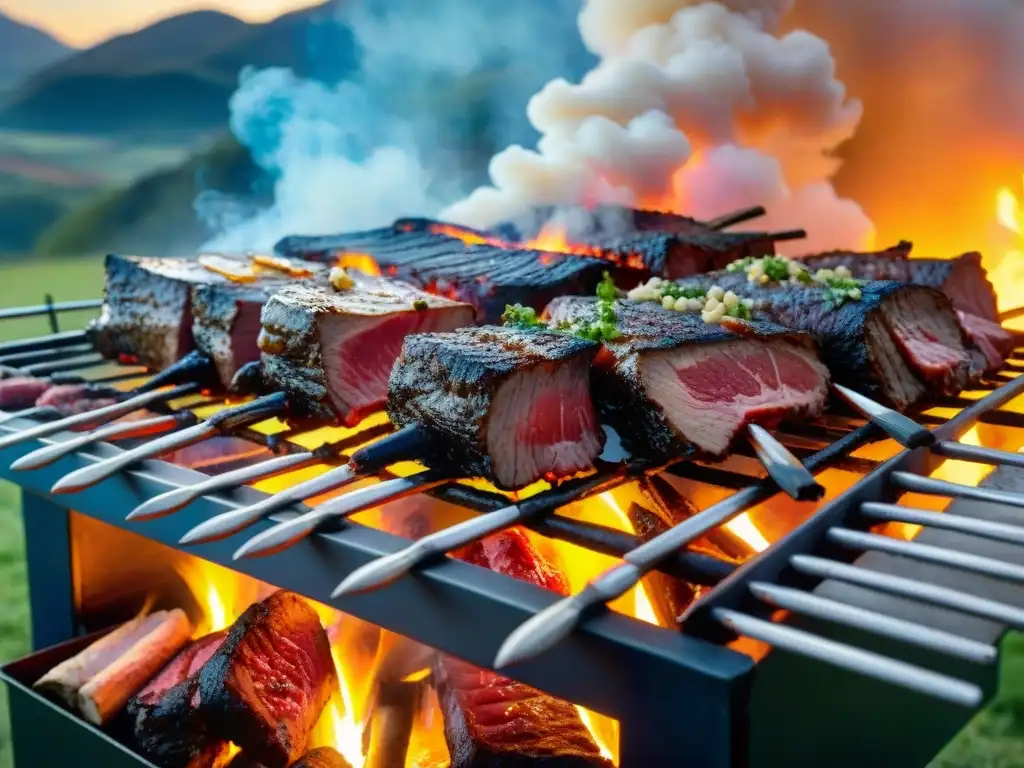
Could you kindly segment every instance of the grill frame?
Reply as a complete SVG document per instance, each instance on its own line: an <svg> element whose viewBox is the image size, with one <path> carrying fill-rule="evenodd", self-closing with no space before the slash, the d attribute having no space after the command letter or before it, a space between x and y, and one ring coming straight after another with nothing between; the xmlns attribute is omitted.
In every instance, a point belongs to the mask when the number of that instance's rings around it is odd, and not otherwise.
<svg viewBox="0 0 1024 768"><path fill-rule="evenodd" d="M780 758L800 765L799 756L775 749L786 737L771 727L766 747L764 714L779 711L777 692L793 680L819 680L824 666L775 649L759 662L720 645L722 632L701 630L700 612L691 634L680 634L608 612L592 617L556 649L511 671L517 679L619 719L621 766L672 765L683 755L700 766L771 766ZM356 567L405 545L404 539L349 522L342 533L322 533L270 558L238 561L230 559L237 541L230 540L180 550L301 594L488 668L508 631L558 599L543 590L455 561L419 573L385 589L349 599L331 600L329 588ZM71 432L0 450L0 476L22 487L35 649L43 649L78 635L70 515L79 513L175 548L178 537L195 524L241 503L253 503L267 495L246 487L225 495L229 502L205 496L174 515L140 524L124 523L123 513L159 493L207 478L206 474L154 459L74 496L53 496L47 491L59 476L122 452L109 444L97 444L35 472L13 473L9 463L41 446L71 438ZM927 739L892 739L879 765L907 766L929 758L974 713L840 670L845 697L856 693L864 711L878 710L878 699L899 700L902 711L920 711L925 701L930 719ZM901 462L920 467L938 462L924 449L902 452L877 468L842 497L817 510L803 526L731 576L711 597L734 595L736 606L747 601L741 592L762 562L772 560L774 572L805 526L825 530L820 519L859 496L876 478ZM58 333L54 335L0 345L0 357L42 351L55 369L76 375L96 364L61 366L60 347L81 345L84 333ZM784 623L896 658L908 656L906 646L792 615ZM824 702L834 699L832 688L787 695L786 719L812 720ZM954 663L959 678L977 683L989 698L997 687L994 668ZM740 471L715 469L723 487L758 479ZM984 413L979 421L1022 427L1024 420L1002 412ZM605 551L616 553L630 549L636 537L609 534ZM855 737L837 765L862 765ZM677 698L686 707L686 728L679 728L679 710L651 691ZM37 423L16 417L0 423L0 434ZM143 375L142 371L121 368L100 381L117 381ZM249 536L293 515L285 512L258 523ZM540 523L537 530L570 539L557 524ZM929 663L929 654L915 649L910 656L916 664ZM698 465L676 465L681 476L704 469ZM950 670L950 660L943 656L934 666ZM470 497L464 506L487 512ZM239 436L266 441L249 430ZM931 404L964 406L967 400ZM1010 362L1005 370L1019 370L1018 363ZM54 306L48 305L42 308L53 318ZM751 733L752 716L761 725ZM393 611L395 604L416 610ZM1014 380L998 375L997 383ZM943 419L921 419L934 425Z"/></svg>

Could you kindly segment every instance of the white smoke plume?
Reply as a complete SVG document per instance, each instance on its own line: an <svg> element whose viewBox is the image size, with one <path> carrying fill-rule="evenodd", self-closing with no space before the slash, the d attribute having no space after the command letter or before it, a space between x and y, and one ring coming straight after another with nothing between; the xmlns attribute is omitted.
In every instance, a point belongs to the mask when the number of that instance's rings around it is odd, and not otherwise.
<svg viewBox="0 0 1024 768"><path fill-rule="evenodd" d="M837 78L835 62L825 41L805 31L778 33L793 0L731 0L714 4L683 0L588 0L578 20L586 46L599 57L599 64L576 85L561 78L550 83L529 102L528 118L542 136L534 151L513 145L491 160L491 183L443 211L442 217L477 227L520 216L536 205L618 203L667 209L709 218L746 205L764 204L771 214L758 227L807 228L810 237L798 246L804 250L859 246L871 232L871 223L855 203L838 198L828 179L838 170L834 150L854 135L863 110Z"/></svg>

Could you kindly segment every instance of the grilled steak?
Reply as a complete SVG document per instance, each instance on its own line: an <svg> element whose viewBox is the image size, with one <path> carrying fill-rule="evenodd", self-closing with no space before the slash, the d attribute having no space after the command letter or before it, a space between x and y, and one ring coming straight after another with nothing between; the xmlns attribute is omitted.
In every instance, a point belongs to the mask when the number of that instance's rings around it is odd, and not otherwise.
<svg viewBox="0 0 1024 768"><path fill-rule="evenodd" d="M994 288L989 281L979 253L969 253L953 259L910 259L912 244L904 240L892 247L875 253L834 252L800 258L812 272L820 268L832 269L845 265L855 277L867 280L893 280L936 288L948 296L956 309L992 321L999 320Z"/></svg>
<svg viewBox="0 0 1024 768"><path fill-rule="evenodd" d="M592 373L593 390L602 416L618 430L625 445L638 454L659 458L673 458L695 454L718 458L724 456L741 430L750 422L772 425L783 421L813 418L821 413L828 399L828 372L818 359L811 337L767 322L750 323L742 337L719 325L706 324L699 315L670 311L652 303L620 301L615 304L620 336L605 346L609 354L600 355ZM546 312L554 323L594 318L597 299L567 296L552 303Z"/></svg>
<svg viewBox="0 0 1024 768"><path fill-rule="evenodd" d="M473 310L470 306L425 293L404 283L355 274L353 287L341 291L314 285L295 285L277 292L264 307L259 347L263 353L263 374L268 384L296 394L293 415L299 418L307 417L354 426L366 414L382 406L387 398L388 377L408 334L451 330L473 323Z"/></svg>
<svg viewBox="0 0 1024 768"><path fill-rule="evenodd" d="M777 283L761 286L749 282L743 273L719 272L684 281L688 285L706 286L717 285L754 301L754 317L812 334L818 340L822 358L836 381L902 409L914 404L928 392L952 395L959 393L969 382L970 361L957 316L948 298L938 290L891 281L875 281L862 286L860 301L846 301L836 309L827 301L824 290L819 287Z"/></svg>
<svg viewBox="0 0 1024 768"><path fill-rule="evenodd" d="M241 747L246 754L269 768L283 768L298 759L305 751L310 733L339 684L328 638L315 612L303 599L292 593L280 591L245 611L232 627L227 637L198 674L199 707L211 731Z"/></svg>
<svg viewBox="0 0 1024 768"><path fill-rule="evenodd" d="M24 376L15 376L0 380L0 410L9 411L14 411L32 407L36 402L52 385L48 380Z"/></svg>
<svg viewBox="0 0 1024 768"><path fill-rule="evenodd" d="M100 316L90 326L91 338L97 349L109 358L129 358L155 370L165 368L193 349L191 287L196 284L227 282L227 278L210 271L194 260L107 255L106 264L105 302Z"/></svg>
<svg viewBox="0 0 1024 768"><path fill-rule="evenodd" d="M37 399L35 404L40 407L52 407L65 416L75 415L110 405L116 402L115 398L108 396L109 392L101 390L89 385L74 384L51 386Z"/></svg>
<svg viewBox="0 0 1024 768"><path fill-rule="evenodd" d="M194 286L192 293L192 331L197 347L210 356L217 368L220 380L226 387L231 383L236 372L246 364L258 360L260 356L257 340L261 329L260 318L262 308L273 294L300 281L326 283L327 270L323 265L292 262L290 271L262 270L257 280L250 282L216 282Z"/></svg>
<svg viewBox="0 0 1024 768"><path fill-rule="evenodd" d="M1015 344L1013 335L998 324L985 319L959 310L957 313L961 326L974 348L982 356L979 365L985 373L998 371L1014 350Z"/></svg>
<svg viewBox="0 0 1024 768"><path fill-rule="evenodd" d="M546 476L566 476L590 467L603 446L603 435L591 401L588 386L589 367L600 346L564 334L524 331L492 325L450 333L411 336L407 339L389 380L388 414L398 427L416 423L427 425L439 435L435 466L448 466L454 473L486 477L501 488L519 488Z"/></svg>
<svg viewBox="0 0 1024 768"><path fill-rule="evenodd" d="M162 768L212 768L228 753L229 745L227 740L210 730L201 709L198 687L199 672L224 641L227 632L218 632L196 640L182 651L144 688L129 702L127 710L134 726L135 745L143 755Z"/></svg>
<svg viewBox="0 0 1024 768"><path fill-rule="evenodd" d="M577 768L609 766L573 705L493 672L479 668L449 656L440 656L435 666L435 677L440 703L444 714L445 736L451 758L451 768L491 768L538 765ZM474 564L564 595L568 594L569 586L564 576L544 560L521 530L511 528L470 546L458 554L460 558Z"/></svg>
<svg viewBox="0 0 1024 768"><path fill-rule="evenodd" d="M549 206L536 206L513 220L501 222L489 228L489 232L497 236L516 241L527 241L535 239L543 232L554 228L565 232L567 239L576 242L585 242L595 238L616 237L628 237L650 232L676 234L706 233L712 231L706 223L687 217L671 213L634 209L619 206L605 205L588 208L576 206Z"/></svg>

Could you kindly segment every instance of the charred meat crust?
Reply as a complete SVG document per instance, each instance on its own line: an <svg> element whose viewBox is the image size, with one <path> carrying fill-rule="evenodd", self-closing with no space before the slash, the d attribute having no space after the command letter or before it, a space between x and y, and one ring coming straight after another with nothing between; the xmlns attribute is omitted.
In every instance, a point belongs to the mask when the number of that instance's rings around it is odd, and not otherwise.
<svg viewBox="0 0 1024 768"><path fill-rule="evenodd" d="M227 282L224 278L207 270L193 260L125 256L112 254L105 258L105 300L101 314L89 327L90 336L97 350L109 358L124 356L135 358L143 365L156 369L166 368L192 349L191 318L191 285L203 283Z"/></svg>
<svg viewBox="0 0 1024 768"><path fill-rule="evenodd" d="M599 351L598 344L564 334L517 330L505 327L486 326L442 334L422 334L408 337L392 372L389 384L388 415L397 427L421 423L438 434L431 465L468 476L483 476L495 481L494 460L488 449L488 430L491 407L500 387L514 374L528 370L551 371L568 362L591 361Z"/></svg>
<svg viewBox="0 0 1024 768"><path fill-rule="evenodd" d="M425 310L443 310L464 311L466 323L473 321L470 308L447 299L429 294L402 282L353 273L354 287L344 291L309 285L290 286L276 293L264 306L261 317L262 330L259 341L262 358L263 378L267 386L284 390L295 395L292 399L292 416L298 419L311 419L336 423L347 415L338 413L331 399L320 332L319 322L323 317L344 315L369 318L415 313Z"/></svg>
<svg viewBox="0 0 1024 768"><path fill-rule="evenodd" d="M667 311L652 303L620 301L615 304L620 337L606 345L610 354L601 354L591 373L592 387L599 412L605 421L616 429L624 445L633 452L659 461L697 456L697 447L681 438L662 408L649 397L640 370L640 358L643 353L671 349L686 345L718 344L742 338L722 326L705 323L698 314ZM563 297L550 304L545 314L553 321L589 319L595 316L597 300L589 297ZM744 336L782 339L809 349L816 348L812 338L807 334L769 322L755 321L748 324Z"/></svg>
<svg viewBox="0 0 1024 768"><path fill-rule="evenodd" d="M281 591L252 606L235 622L224 641L198 674L198 693L210 730L238 745L247 754L270 768L283 768L301 756L306 747L309 735L338 684L329 641L316 613L301 597ZM286 718L274 709L273 700L288 699L291 710Z"/></svg>
<svg viewBox="0 0 1024 768"><path fill-rule="evenodd" d="M938 290L889 280L869 282L862 287L860 300L844 302L840 307L833 307L826 300L822 288L785 284L760 287L750 283L742 273L718 272L686 280L682 284L706 287L716 285L753 300L754 318L764 318L790 328L809 333L818 341L822 359L836 382L851 386L871 397L893 403L902 408L910 404L899 399L887 382L892 373L867 338L869 328L877 318L886 324L883 307L892 296L926 292L936 305L945 308L954 319L955 312L948 298ZM965 364L962 381L965 385L968 371Z"/></svg>

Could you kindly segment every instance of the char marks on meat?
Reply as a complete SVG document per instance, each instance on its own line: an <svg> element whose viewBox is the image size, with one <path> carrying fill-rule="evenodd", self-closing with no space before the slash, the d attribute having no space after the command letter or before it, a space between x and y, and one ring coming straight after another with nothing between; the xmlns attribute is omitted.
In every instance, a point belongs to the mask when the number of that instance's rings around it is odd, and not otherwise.
<svg viewBox="0 0 1024 768"><path fill-rule="evenodd" d="M105 264L105 300L101 314L90 326L91 337L96 348L107 357L115 359L125 356L136 359L143 365L155 369L164 369L193 349L191 287L199 283L226 282L225 278L206 269L194 260L111 255L107 256Z"/></svg>
<svg viewBox="0 0 1024 768"><path fill-rule="evenodd" d="M305 751L310 734L331 696L338 690L338 680L328 638L315 611L298 595L281 591L252 606L235 622L224 641L199 672L197 689L202 713L207 720L211 731L239 746L247 754L269 768L283 768L298 759Z"/></svg>
<svg viewBox="0 0 1024 768"><path fill-rule="evenodd" d="M435 677L445 722L445 735L451 757L451 768L491 768L540 765L566 768L609 767L574 705L493 672L479 668L449 656L440 656L436 664ZM458 557L469 562L564 595L568 594L568 583L563 575L546 562L520 529L511 529L494 535L461 551Z"/></svg>
<svg viewBox="0 0 1024 768"><path fill-rule="evenodd" d="M226 386L230 385L236 372L246 364L259 359L258 337L261 329L260 318L262 308L273 294L285 287L296 283L299 279L283 271L263 270L256 281L244 283L232 282L217 282L194 286L192 294L192 330L196 345L214 361L221 382ZM304 268L310 272L309 281L326 282L326 268L320 265L295 263L295 268Z"/></svg>
<svg viewBox="0 0 1024 768"><path fill-rule="evenodd" d="M751 422L768 425L814 418L822 412L828 400L828 371L819 361L811 337L767 322L750 323L741 336L721 326L704 323L699 315L666 310L657 304L621 301L616 304L620 337L605 345L609 354L601 355L592 371L593 387L601 413L634 452L662 459L697 454L713 457L724 456L742 429ZM553 322L592 319L596 313L596 298L566 297L553 302L546 311Z"/></svg>
<svg viewBox="0 0 1024 768"><path fill-rule="evenodd" d="M423 424L440 434L434 466L447 466L453 473L486 477L501 488L520 488L546 476L564 477L590 467L603 446L603 436L590 396L588 382L590 364L599 350L599 345L564 334L488 326L443 334L409 336L391 375L387 412L396 426Z"/></svg>
<svg viewBox="0 0 1024 768"><path fill-rule="evenodd" d="M387 398L387 380L406 336L410 334L449 331L473 323L473 311L470 306L435 296L398 281L355 274L352 288L338 292L331 288L306 284L287 287L276 293L264 307L259 345L263 355L263 375L268 385L296 394L293 401L294 414L354 426L364 415L381 407Z"/></svg>
<svg viewBox="0 0 1024 768"><path fill-rule="evenodd" d="M896 245L882 251L866 253L837 251L801 258L811 271L824 268L833 269L839 266L846 266L856 278L868 280L893 280L935 288L948 296L956 309L992 321L999 321L995 291L986 274L980 253L969 253L950 259L911 259L912 243L902 241Z"/></svg>
<svg viewBox="0 0 1024 768"><path fill-rule="evenodd" d="M45 392L53 386L48 380L25 376L15 376L0 380L0 410L9 411L16 411L32 407Z"/></svg>
<svg viewBox="0 0 1024 768"><path fill-rule="evenodd" d="M828 301L823 288L785 283L760 286L748 281L743 273L718 272L688 280L684 284L705 287L717 285L754 301L753 316L813 335L818 341L822 358L836 381L904 410L930 391L948 395L958 394L969 382L971 363L958 319L949 299L936 289L890 281L874 281L862 286L860 300L847 300L838 308Z"/></svg>

